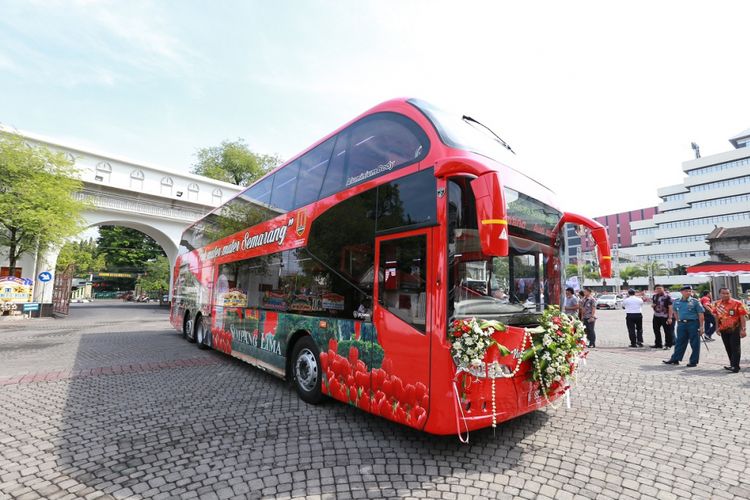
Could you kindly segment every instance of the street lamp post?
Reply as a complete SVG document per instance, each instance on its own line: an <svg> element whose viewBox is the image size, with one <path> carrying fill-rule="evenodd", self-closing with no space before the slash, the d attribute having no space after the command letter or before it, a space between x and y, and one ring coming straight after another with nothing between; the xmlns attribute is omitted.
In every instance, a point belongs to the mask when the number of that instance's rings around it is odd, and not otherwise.
<svg viewBox="0 0 750 500"><path fill-rule="evenodd" d="M578 225L575 231L580 241L579 251L577 261L577 266L579 285L582 288L584 285L584 266L583 268L584 260L584 241L586 241L587 236L588 232L586 228L582 225Z"/></svg>

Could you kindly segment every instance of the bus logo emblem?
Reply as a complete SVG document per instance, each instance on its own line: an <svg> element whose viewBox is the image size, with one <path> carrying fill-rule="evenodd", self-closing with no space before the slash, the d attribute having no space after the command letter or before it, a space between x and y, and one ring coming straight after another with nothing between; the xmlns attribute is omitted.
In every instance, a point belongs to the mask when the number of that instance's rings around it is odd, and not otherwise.
<svg viewBox="0 0 750 500"><path fill-rule="evenodd" d="M298 236L302 236L305 230L306 226L306 214L305 210L299 210L296 215L297 223L296 228L296 232Z"/></svg>

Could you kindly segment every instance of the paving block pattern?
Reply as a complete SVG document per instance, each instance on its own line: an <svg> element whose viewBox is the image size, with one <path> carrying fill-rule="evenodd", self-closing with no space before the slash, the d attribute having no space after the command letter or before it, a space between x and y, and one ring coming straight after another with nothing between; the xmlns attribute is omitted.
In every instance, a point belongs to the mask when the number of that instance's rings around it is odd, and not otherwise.
<svg viewBox="0 0 750 500"><path fill-rule="evenodd" d="M744 341L743 373L725 373L722 344L715 341L697 369L661 365L665 351L628 349L623 311L600 311L598 349L591 353L572 396L572 408L547 408L471 435L469 446L452 436L438 437L420 433L332 401L315 407L301 402L287 383L217 352L198 350L168 326L165 311L151 308L119 310L114 303L110 312L79 306L68 320L0 327L0 497L29 499L252 498L614 498L750 498L750 363L746 362L750 344Z"/></svg>

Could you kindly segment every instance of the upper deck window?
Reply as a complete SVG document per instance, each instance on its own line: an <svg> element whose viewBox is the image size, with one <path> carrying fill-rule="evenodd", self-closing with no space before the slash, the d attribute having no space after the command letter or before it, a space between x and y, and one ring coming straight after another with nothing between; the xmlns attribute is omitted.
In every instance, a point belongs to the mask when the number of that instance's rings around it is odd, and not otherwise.
<svg viewBox="0 0 750 500"><path fill-rule="evenodd" d="M271 197L270 204L272 208L276 208L283 212L292 210L294 207L293 203L297 182L299 167L299 161L295 161L279 170L274 174L274 182Z"/></svg>
<svg viewBox="0 0 750 500"><path fill-rule="evenodd" d="M342 133L336 144L321 196L325 196L391 172L395 170L417 162L423 158L429 149L429 141L425 133L416 123L402 115L394 113L379 113L363 119L352 126L350 130Z"/></svg>
<svg viewBox="0 0 750 500"><path fill-rule="evenodd" d="M335 138L332 138L310 151L299 159L299 174L294 205L297 207L305 206L317 200L330 160Z"/></svg>

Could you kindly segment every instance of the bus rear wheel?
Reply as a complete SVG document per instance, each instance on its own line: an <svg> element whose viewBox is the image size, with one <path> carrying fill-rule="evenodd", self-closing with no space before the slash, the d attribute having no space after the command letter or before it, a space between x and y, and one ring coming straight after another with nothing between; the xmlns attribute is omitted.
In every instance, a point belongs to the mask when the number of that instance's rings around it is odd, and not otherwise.
<svg viewBox="0 0 750 500"><path fill-rule="evenodd" d="M189 339L190 335L192 335L192 331L193 323L191 319L190 318L190 314L186 313L184 317L183 324L182 335L184 339Z"/></svg>
<svg viewBox="0 0 750 500"><path fill-rule="evenodd" d="M301 399L310 404L319 404L323 399L321 384L322 378L322 371L320 362L318 349L311 337L306 336L299 339L294 346L292 357L292 381L295 388Z"/></svg>
<svg viewBox="0 0 750 500"><path fill-rule="evenodd" d="M197 345L201 349L206 349L210 346L207 345L207 333L202 316L200 316L196 319L194 329L194 333L193 337Z"/></svg>

